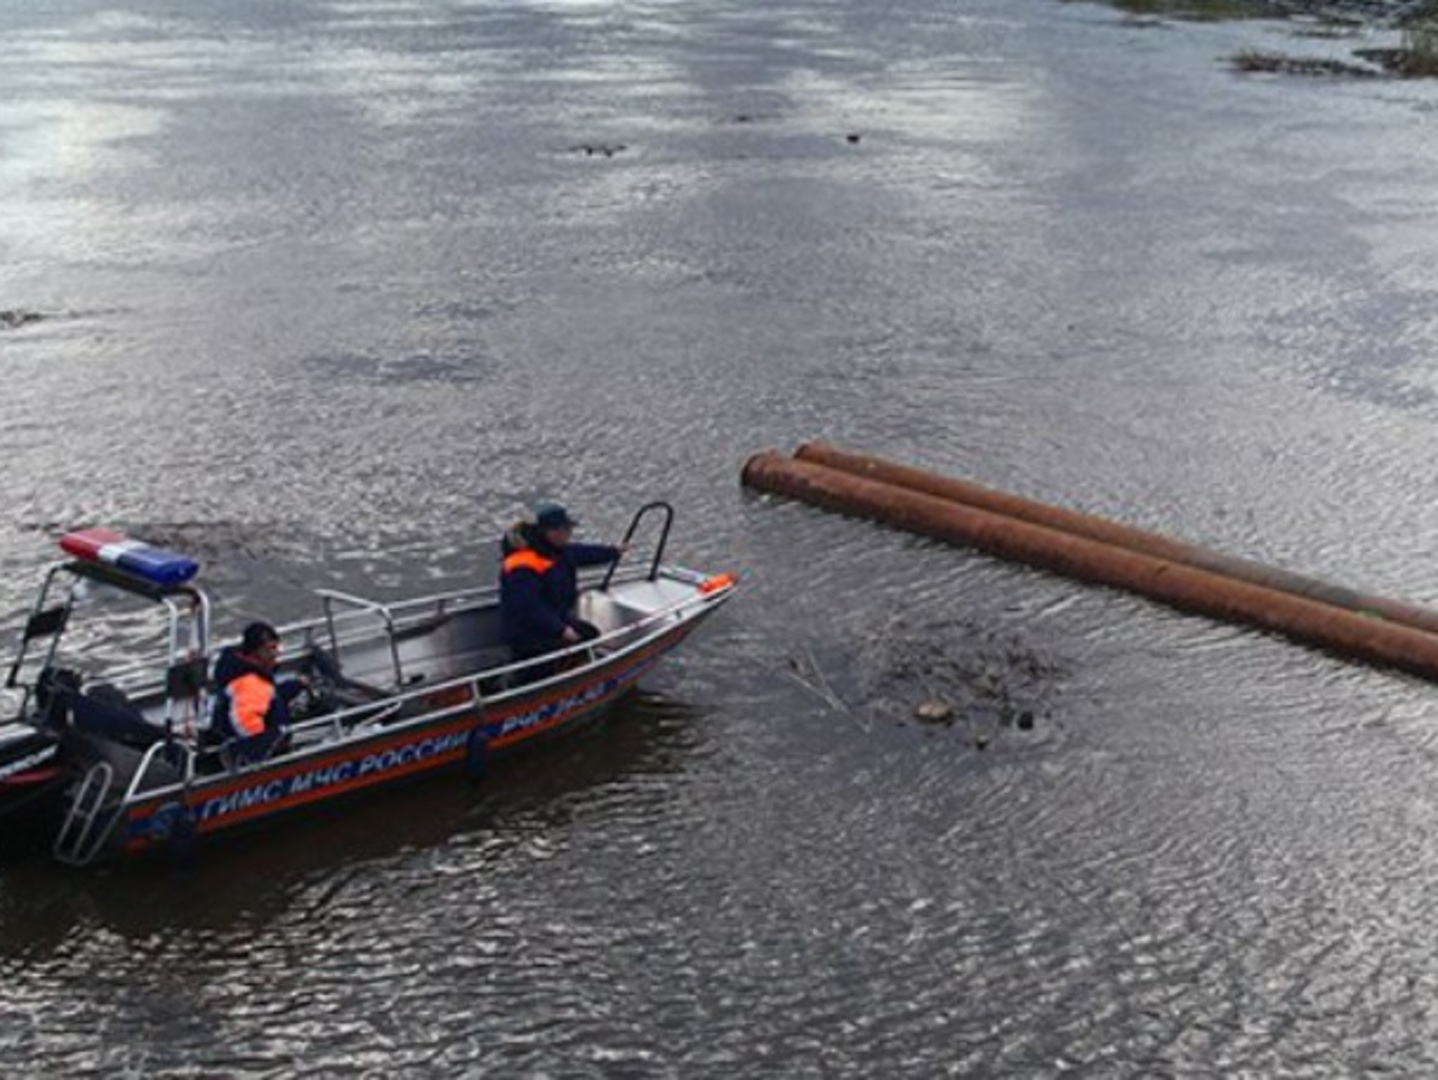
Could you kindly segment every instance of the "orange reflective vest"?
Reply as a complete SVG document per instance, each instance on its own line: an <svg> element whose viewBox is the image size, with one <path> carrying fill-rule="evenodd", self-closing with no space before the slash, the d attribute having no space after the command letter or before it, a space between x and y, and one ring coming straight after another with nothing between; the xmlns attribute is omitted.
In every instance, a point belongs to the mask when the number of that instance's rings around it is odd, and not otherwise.
<svg viewBox="0 0 1438 1080"><path fill-rule="evenodd" d="M531 548L524 548L513 552L504 559L502 566L502 573L507 574L522 569L529 569L541 575L545 574L555 565L555 561L544 556Z"/></svg>
<svg viewBox="0 0 1438 1080"><path fill-rule="evenodd" d="M223 689L229 698L228 718L233 730L237 735L252 737L263 733L266 729L266 719L277 693L274 684L257 673L249 672L234 679Z"/></svg>

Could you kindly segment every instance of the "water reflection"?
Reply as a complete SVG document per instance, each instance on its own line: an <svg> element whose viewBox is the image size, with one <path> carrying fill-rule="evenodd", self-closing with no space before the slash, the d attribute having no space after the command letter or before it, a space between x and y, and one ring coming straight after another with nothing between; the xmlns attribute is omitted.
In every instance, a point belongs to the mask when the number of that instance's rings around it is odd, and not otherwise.
<svg viewBox="0 0 1438 1080"><path fill-rule="evenodd" d="M162 860L82 872L66 870L39 856L0 868L0 962L29 963L60 959L74 938L103 930L131 943L174 937L241 946L260 928L318 917L357 883L450 863L452 873L493 874L515 850L556 843L578 814L602 813L607 790L682 771L686 749L693 746L705 713L682 700L639 689L625 698L606 719L498 762L482 782L472 782L455 773L363 795L211 844L191 864L175 865Z"/></svg>
<svg viewBox="0 0 1438 1080"><path fill-rule="evenodd" d="M1431 1074L1433 957L1416 935L1438 901L1431 689L1028 570L739 493L737 469L753 450L821 437L1382 593L1431 602L1438 509L1422 476L1435 416L1432 305L1432 84L1243 78L1225 60L1246 48L1292 45L1296 22L1166 19L1179 5L1115 8L1026 0L859 2L244 4L2 0L8 34L1 56L0 310L52 316L1 331L0 630L17 627L59 530L101 521L202 556L226 629L251 613L281 621L312 613L312 586L386 597L493 579L493 538L528 498L561 492L598 540L618 535L636 505L663 496L680 508L671 552L684 563L743 572L743 595L650 684L686 713L546 748L476 789L440 781L242 840L193 869L73 877L36 863L0 869L0 1059L53 1075L289 1073L814 1076L1321 1072L1335 1062ZM959 707L950 727L913 723L915 699L936 692Z"/></svg>

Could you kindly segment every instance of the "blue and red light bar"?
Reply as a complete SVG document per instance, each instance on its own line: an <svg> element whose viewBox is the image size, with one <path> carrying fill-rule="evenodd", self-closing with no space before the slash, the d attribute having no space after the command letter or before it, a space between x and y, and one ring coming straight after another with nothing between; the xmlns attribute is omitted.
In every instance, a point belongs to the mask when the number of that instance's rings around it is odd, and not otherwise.
<svg viewBox="0 0 1438 1080"><path fill-rule="evenodd" d="M98 527L68 533L60 539L60 547L68 554L80 560L103 563L159 586L178 586L190 580L199 570L200 564L192 558L129 538L114 529Z"/></svg>

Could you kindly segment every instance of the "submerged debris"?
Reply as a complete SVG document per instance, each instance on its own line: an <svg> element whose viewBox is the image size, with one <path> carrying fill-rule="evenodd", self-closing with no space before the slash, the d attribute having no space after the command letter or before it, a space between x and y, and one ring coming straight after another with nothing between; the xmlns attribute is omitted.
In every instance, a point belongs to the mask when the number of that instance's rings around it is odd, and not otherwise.
<svg viewBox="0 0 1438 1080"><path fill-rule="evenodd" d="M1296 17L1316 18L1332 22L1401 25L1423 17L1432 0L1107 0L1113 7L1136 16L1163 17L1193 21L1217 21L1237 19L1280 19Z"/></svg>
<svg viewBox="0 0 1438 1080"><path fill-rule="evenodd" d="M1256 50L1243 52L1232 58L1233 66L1240 71L1366 79L1384 74L1407 78L1438 76L1438 3L1433 0L1107 0L1114 7L1129 13L1133 18L1150 20L1163 18L1212 21L1252 18L1295 20L1297 37L1335 37L1367 27L1398 30L1403 38L1399 47L1355 50L1353 56L1375 67L1324 57L1298 57Z"/></svg>
<svg viewBox="0 0 1438 1080"><path fill-rule="evenodd" d="M7 329L15 329L41 320L45 317L37 312L19 309L2 309L0 313L0 328Z"/></svg>
<svg viewBox="0 0 1438 1080"><path fill-rule="evenodd" d="M844 650L819 656L809 647L789 652L771 670L799 686L869 735L878 720L902 727L917 722L934 735L951 730L960 742L981 750L993 743L1005 728L1028 732L1050 715L1050 701L1067 675L1066 667L1042 657L1024 637L965 620L947 620L910 626L898 619L871 638L857 653Z"/></svg>
<svg viewBox="0 0 1438 1080"><path fill-rule="evenodd" d="M1376 65L1392 75L1407 78L1432 77L1438 76L1438 52L1409 47L1405 48L1374 48L1355 50L1354 55Z"/></svg>
<svg viewBox="0 0 1438 1080"><path fill-rule="evenodd" d="M965 621L906 625L900 622L889 627L847 665L847 673L858 683L848 695L863 711L889 717L898 724L914 721L936 727L955 727L966 733L978 749L987 746L1003 727L1032 732L1038 719L1049 715L1050 700L1067 672L1059 665L1041 656L1024 637Z"/></svg>
<svg viewBox="0 0 1438 1080"><path fill-rule="evenodd" d="M715 122L719 124L731 124L738 125L755 124L782 119L782 113L770 111L744 111L716 118Z"/></svg>
<svg viewBox="0 0 1438 1080"><path fill-rule="evenodd" d="M954 707L948 702L941 699L931 698L920 703L915 710L916 719L929 723L950 723L954 717Z"/></svg>
<svg viewBox="0 0 1438 1080"><path fill-rule="evenodd" d="M611 157L628 149L625 144L604 144L600 143L592 144L585 143L569 147L570 153L582 153L586 156L596 156Z"/></svg>
<svg viewBox="0 0 1438 1080"><path fill-rule="evenodd" d="M1354 50L1353 56L1373 67L1325 57L1297 57L1261 51L1245 51L1232 58L1231 63L1240 71L1351 78L1369 78L1386 74L1402 78L1438 77L1438 0L1107 0L1111 5L1150 26L1154 20L1173 19L1214 21L1250 18L1294 20L1295 36L1333 38L1364 29L1385 29L1401 33L1400 46Z"/></svg>
<svg viewBox="0 0 1438 1080"><path fill-rule="evenodd" d="M1234 19L1274 17L1275 11L1273 5L1261 0L1109 0L1113 7L1135 16L1159 16L1192 21L1217 21Z"/></svg>
<svg viewBox="0 0 1438 1080"><path fill-rule="evenodd" d="M1404 78L1438 77L1438 54L1414 48L1370 48L1354 50L1353 55L1370 66L1326 58L1298 57L1259 51L1243 51L1232 58L1233 67L1244 72L1359 78L1372 78L1386 75Z"/></svg>
<svg viewBox="0 0 1438 1080"><path fill-rule="evenodd" d="M1240 71L1252 73L1268 73L1336 77L1369 78L1379 76L1379 72L1369 67L1326 58L1298 57L1254 50L1247 50L1232 57L1233 66Z"/></svg>

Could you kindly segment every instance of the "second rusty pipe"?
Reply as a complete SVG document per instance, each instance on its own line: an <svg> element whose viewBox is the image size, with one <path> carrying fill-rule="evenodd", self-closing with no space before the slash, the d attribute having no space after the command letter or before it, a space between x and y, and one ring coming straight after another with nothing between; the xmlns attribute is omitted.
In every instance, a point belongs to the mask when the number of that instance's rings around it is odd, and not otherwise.
<svg viewBox="0 0 1438 1080"><path fill-rule="evenodd" d="M1261 564L1096 516L1042 503L870 455L851 452L820 441L801 444L794 456L798 459L1046 527L1055 529L1259 585L1438 634L1438 611L1355 590L1305 575Z"/></svg>
<svg viewBox="0 0 1438 1080"><path fill-rule="evenodd" d="M879 521L910 531L1082 579L1136 592L1184 610L1266 629L1332 651L1438 680L1438 635L1363 615L1347 609L1071 533L1007 517L989 511L770 451L752 456L743 469L743 482L752 488L795 498L813 505Z"/></svg>

